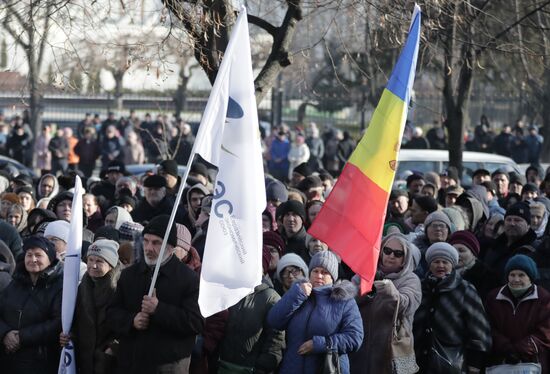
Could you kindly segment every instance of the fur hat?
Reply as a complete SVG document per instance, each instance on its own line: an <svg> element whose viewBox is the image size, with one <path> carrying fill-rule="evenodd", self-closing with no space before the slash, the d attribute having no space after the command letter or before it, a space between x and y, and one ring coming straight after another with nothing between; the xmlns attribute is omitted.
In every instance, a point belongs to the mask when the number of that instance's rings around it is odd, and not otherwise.
<svg viewBox="0 0 550 374"><path fill-rule="evenodd" d="M119 259L118 252L119 244L113 240L103 239L99 239L91 244L88 248L87 252L86 257L93 255L103 258L112 268L116 267Z"/></svg>
<svg viewBox="0 0 550 374"><path fill-rule="evenodd" d="M146 234L151 234L159 237L164 239L168 226L170 216L166 215L160 215L153 218L144 229L142 232L143 237ZM175 225L172 225L168 233L168 239L167 243L173 246L177 246L177 231Z"/></svg>
<svg viewBox="0 0 550 374"><path fill-rule="evenodd" d="M317 252L311 259L309 265L309 275L314 268L320 267L326 270L330 273L334 283L338 278L338 261L336 257L332 252L328 251L323 251L321 252Z"/></svg>
<svg viewBox="0 0 550 374"><path fill-rule="evenodd" d="M532 283L539 278L539 274L535 262L529 257L525 255L519 254L509 259L505 266L505 273L507 278L509 274L512 270L521 270L525 272L529 277Z"/></svg>
<svg viewBox="0 0 550 374"><path fill-rule="evenodd" d="M60 239L67 243L69 235L70 229L70 223L66 221L62 220L57 220L49 223L46 227L44 234L45 237L52 236Z"/></svg>
<svg viewBox="0 0 550 374"><path fill-rule="evenodd" d="M505 218L509 216L516 216L522 218L523 218L529 225L531 221L531 217L529 205L524 202L518 202L513 205L507 209L505 216Z"/></svg>
<svg viewBox="0 0 550 374"><path fill-rule="evenodd" d="M444 242L436 242L429 247L425 253L425 257L428 264L431 264L432 261L438 258L442 258L448 261L452 264L453 268L457 266L459 257L457 251L451 244Z"/></svg>

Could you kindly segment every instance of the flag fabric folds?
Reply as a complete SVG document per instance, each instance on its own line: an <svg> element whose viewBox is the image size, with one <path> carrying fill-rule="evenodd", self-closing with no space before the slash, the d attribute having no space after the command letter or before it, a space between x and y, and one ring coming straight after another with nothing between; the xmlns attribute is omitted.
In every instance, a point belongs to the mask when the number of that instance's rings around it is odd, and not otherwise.
<svg viewBox="0 0 550 374"><path fill-rule="evenodd" d="M330 248L341 256L342 260L362 277L362 291L369 291L372 287L378 260L381 238L388 200L393 182L401 140L407 115L409 101L415 74L420 35L420 9L416 4L407 40L365 134L350 157L327 200L308 231L313 236L327 243Z"/></svg>
<svg viewBox="0 0 550 374"><path fill-rule="evenodd" d="M202 266L200 282L199 304L202 315L206 317L228 308L253 291L255 287L261 283L262 269L262 235L261 214L266 205L263 166L251 58L247 16L244 6L234 27L203 116L195 142L195 152L219 169L216 180Z"/></svg>
<svg viewBox="0 0 550 374"><path fill-rule="evenodd" d="M72 204L72 208L69 238L68 236L66 256L64 260L63 273L62 312L62 329L65 334L69 334L72 324L75 307L80 276L81 253L82 245L83 219L82 186L80 178L77 176L75 182L75 186ZM75 352L73 343L71 340L68 345L62 349L58 373L61 374L76 374Z"/></svg>

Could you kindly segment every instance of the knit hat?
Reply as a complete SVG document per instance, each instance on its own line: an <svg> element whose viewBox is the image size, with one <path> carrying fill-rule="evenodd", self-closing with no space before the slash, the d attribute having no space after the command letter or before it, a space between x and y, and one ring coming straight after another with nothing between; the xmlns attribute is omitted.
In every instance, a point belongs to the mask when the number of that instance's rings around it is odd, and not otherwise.
<svg viewBox="0 0 550 374"><path fill-rule="evenodd" d="M267 231L263 232L263 245L268 245L273 247L277 249L279 253L279 255L282 255L286 247L284 241L280 235L276 232L272 231Z"/></svg>
<svg viewBox="0 0 550 374"><path fill-rule="evenodd" d="M67 243L69 235L70 229L70 223L66 221L62 220L57 220L49 223L46 227L44 234L45 237L52 236L60 239Z"/></svg>
<svg viewBox="0 0 550 374"><path fill-rule="evenodd" d="M119 244L113 240L103 239L99 239L93 243L89 246L87 252L86 257L93 255L103 258L112 268L116 267L119 258L118 253Z"/></svg>
<svg viewBox="0 0 550 374"><path fill-rule="evenodd" d="M275 274L275 278L280 281L282 280L280 274L286 267L290 266L294 266L300 268L303 272L305 277L308 273L308 268L306 264L302 258L296 254L292 253L289 253L282 256L277 265L276 273Z"/></svg>
<svg viewBox="0 0 550 374"><path fill-rule="evenodd" d="M531 216L529 206L524 202L519 202L514 204L506 210L505 218L509 216L517 216L523 218L529 225L531 221Z"/></svg>
<svg viewBox="0 0 550 374"><path fill-rule="evenodd" d="M535 184L531 183L526 183L523 187L521 191L522 191L522 194L528 192L538 192L539 190L537 186Z"/></svg>
<svg viewBox="0 0 550 374"><path fill-rule="evenodd" d="M56 254L55 245L49 240L44 237L38 236L31 236L24 240L23 246L23 250L25 253L28 249L35 248L39 248L43 250L47 255L50 261L50 263L54 263L56 259Z"/></svg>
<svg viewBox="0 0 550 374"><path fill-rule="evenodd" d="M307 221L306 220L306 216L305 209L304 205L300 202L295 200L289 200L277 207L276 215L277 219L281 218L282 219L287 213L292 212L300 216L303 222Z"/></svg>
<svg viewBox="0 0 550 374"><path fill-rule="evenodd" d="M478 240L474 234L469 231L464 230L458 231L453 233L448 239L448 243L452 245L457 244L461 244L465 246L477 257L480 251L480 245Z"/></svg>
<svg viewBox="0 0 550 374"><path fill-rule="evenodd" d="M438 221L442 222L447 225L450 233L453 229L453 226L448 216L444 213L436 210L428 215L425 219L424 224L426 230L429 226L429 225L436 221Z"/></svg>
<svg viewBox="0 0 550 374"><path fill-rule="evenodd" d="M532 282L536 281L540 277L535 262L529 257L525 255L519 254L509 259L505 266L505 273L507 278L509 274L512 270L521 270L525 272L529 277Z"/></svg>
<svg viewBox="0 0 550 374"><path fill-rule="evenodd" d="M21 193L26 193L30 194L33 198L35 197L35 193L33 187L29 186L21 186L23 187L18 187L15 191L15 193L19 195Z"/></svg>
<svg viewBox="0 0 550 374"><path fill-rule="evenodd" d="M313 171L311 169L309 165L305 162L303 162L294 168L292 171L306 177L312 174Z"/></svg>
<svg viewBox="0 0 550 374"><path fill-rule="evenodd" d="M460 180L458 175L458 171L456 167L450 166L446 169L446 170L440 173L440 176L445 176L450 178L457 182L461 181Z"/></svg>
<svg viewBox="0 0 550 374"><path fill-rule="evenodd" d="M122 205L127 204L131 206L133 210L134 208L135 210L136 203L136 199L132 196L130 196L126 194L121 194L115 202L115 205L118 206L122 207Z"/></svg>
<svg viewBox="0 0 550 374"><path fill-rule="evenodd" d="M203 164L199 162L194 162L191 167L190 172L191 173L198 174L203 176L208 179L209 178L208 173L208 168Z"/></svg>
<svg viewBox="0 0 550 374"><path fill-rule="evenodd" d="M526 184L526 179L524 175L513 172L510 172L509 175L509 183L514 183L522 185L522 186Z"/></svg>
<svg viewBox="0 0 550 374"><path fill-rule="evenodd" d="M472 175L472 178L476 177L477 175L484 176L491 176L491 173L487 170L482 168L480 169L476 169Z"/></svg>
<svg viewBox="0 0 550 374"><path fill-rule="evenodd" d="M328 251L324 251L318 252L311 258L309 265L309 275L313 269L319 267L323 268L328 271L331 275L334 283L338 278L338 261L336 257L332 252Z"/></svg>
<svg viewBox="0 0 550 374"><path fill-rule="evenodd" d="M11 202L12 204L16 204L20 202L19 196L17 194L8 192L3 194L0 200L5 200Z"/></svg>
<svg viewBox="0 0 550 374"><path fill-rule="evenodd" d="M416 173L414 173L410 175L406 178L406 186L409 187L412 182L416 180L424 180L424 178L422 174Z"/></svg>
<svg viewBox="0 0 550 374"><path fill-rule="evenodd" d="M99 238L113 240L118 242L120 240L120 236L119 231L114 228L115 227L107 226L102 226L97 229L94 235L93 241L97 241Z"/></svg>
<svg viewBox="0 0 550 374"><path fill-rule="evenodd" d="M144 229L142 232L143 237L146 234L151 234L159 237L164 239L168 225L170 217L167 215L161 215L154 217ZM177 246L177 233L175 225L172 226L168 233L168 239L167 243L173 246Z"/></svg>
<svg viewBox="0 0 550 374"><path fill-rule="evenodd" d="M442 258L448 261L452 264L453 268L457 266L458 262L458 258L459 258L457 250L450 244L445 242L438 242L431 245L427 250L425 254L425 257L428 264L431 264L431 262L438 258Z"/></svg>
<svg viewBox="0 0 550 374"><path fill-rule="evenodd" d="M144 226L139 223L135 222L126 221L121 224L118 230L119 234L119 238L120 240L129 241L133 241L136 235L140 235L144 228Z"/></svg>
<svg viewBox="0 0 550 374"><path fill-rule="evenodd" d="M125 175L128 175L128 173L123 162L117 160L113 160L109 162L107 166L106 173L113 172L117 172L121 173Z"/></svg>
<svg viewBox="0 0 550 374"><path fill-rule="evenodd" d="M297 187L300 191L304 192L308 192L311 188L318 188L323 186L322 180L321 180L319 176L315 175L310 175L304 179L299 183Z"/></svg>
<svg viewBox="0 0 550 374"><path fill-rule="evenodd" d="M419 196L414 199L414 200L422 209L423 210L428 212L429 213L436 211L438 207L437 201L433 198L429 196Z"/></svg>
<svg viewBox="0 0 550 374"><path fill-rule="evenodd" d="M492 179L497 175L501 175L499 174L505 175L508 180L510 180L510 176L506 170L502 168L500 168L496 170L491 174L491 179Z"/></svg>
<svg viewBox="0 0 550 374"><path fill-rule="evenodd" d="M178 165L176 160L164 160L160 163L158 168L158 172L163 172L167 174L171 175L177 178L179 176L178 173Z"/></svg>
<svg viewBox="0 0 550 374"><path fill-rule="evenodd" d="M182 248L186 250L189 250L191 246L192 237L190 232L188 229L185 225L176 223L177 239L177 246Z"/></svg>
<svg viewBox="0 0 550 374"><path fill-rule="evenodd" d="M165 178L159 175L149 175L144 181L143 186L149 188L159 188L166 187L167 183Z"/></svg>
<svg viewBox="0 0 550 374"><path fill-rule="evenodd" d="M461 207L457 206L450 207L446 207L440 211L447 215L451 223L452 228L451 232L465 230L466 226L463 214L461 212Z"/></svg>
<svg viewBox="0 0 550 374"><path fill-rule="evenodd" d="M271 201L286 202L288 199L288 191L284 184L278 180L274 180L267 185L266 189L266 193L267 201Z"/></svg>

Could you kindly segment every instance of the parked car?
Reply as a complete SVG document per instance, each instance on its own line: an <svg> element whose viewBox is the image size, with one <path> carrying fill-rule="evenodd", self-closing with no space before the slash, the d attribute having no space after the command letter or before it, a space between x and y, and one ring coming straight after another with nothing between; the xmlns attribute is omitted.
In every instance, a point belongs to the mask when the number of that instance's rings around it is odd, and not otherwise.
<svg viewBox="0 0 550 374"><path fill-rule="evenodd" d="M24 165L18 161L8 157L0 155L0 170L4 170L14 176L21 174L27 175L32 177L33 179L37 179L38 177L34 171L34 170Z"/></svg>
<svg viewBox="0 0 550 374"><path fill-rule="evenodd" d="M444 150L428 150L402 149L399 154L398 165L396 175L396 181L406 179L406 175L411 172L426 172L433 171L439 173L445 170L449 164L448 151ZM481 168L486 169L491 173L498 169L503 169L509 172L513 172L521 173L519 166L510 158L494 154L477 152L469 152L463 152L463 174L461 184L469 187L472 183L472 175L474 171Z"/></svg>
<svg viewBox="0 0 550 374"><path fill-rule="evenodd" d="M157 172L158 164L149 163L147 164L136 164L126 165L127 172L139 178L141 178L145 174L149 172L155 173ZM182 177L187 167L183 165L178 165L178 174Z"/></svg>

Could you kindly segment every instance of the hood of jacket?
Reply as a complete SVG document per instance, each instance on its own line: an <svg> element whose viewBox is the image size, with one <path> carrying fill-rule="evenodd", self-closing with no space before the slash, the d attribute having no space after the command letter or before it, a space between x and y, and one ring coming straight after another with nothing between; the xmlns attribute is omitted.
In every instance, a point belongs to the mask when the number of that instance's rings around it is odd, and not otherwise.
<svg viewBox="0 0 550 374"><path fill-rule="evenodd" d="M385 236L381 244L381 249L384 248L385 244L392 239L399 241L405 250L404 260L402 269L396 273L385 274L387 279L396 279L401 277L408 273L412 273L416 268L420 262L421 258L421 253L417 246L407 239L406 235L399 233L396 233ZM379 266L381 263L383 254L381 253L379 260Z"/></svg>
<svg viewBox="0 0 550 374"><path fill-rule="evenodd" d="M121 225L125 222L133 222L133 220L129 212L125 209L121 207L115 206L108 210L115 209L116 209L117 213L117 216L115 224L115 229L119 229Z"/></svg>
<svg viewBox="0 0 550 374"><path fill-rule="evenodd" d="M44 174L40 179L38 184L37 193L37 200L39 200L42 198L47 197L52 198L56 196L59 192L59 184L57 178L52 174ZM50 178L54 180L53 184L54 184L52 192L47 196L44 196L40 194L41 188L41 186L45 178Z"/></svg>

